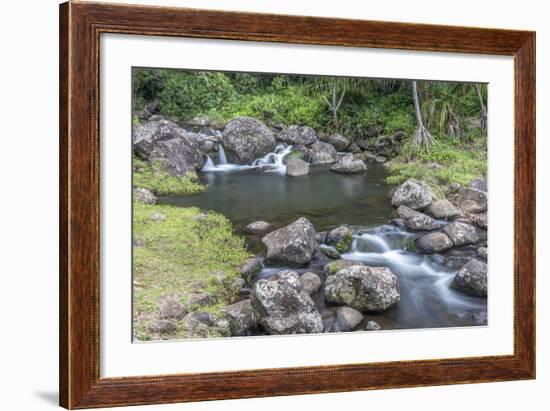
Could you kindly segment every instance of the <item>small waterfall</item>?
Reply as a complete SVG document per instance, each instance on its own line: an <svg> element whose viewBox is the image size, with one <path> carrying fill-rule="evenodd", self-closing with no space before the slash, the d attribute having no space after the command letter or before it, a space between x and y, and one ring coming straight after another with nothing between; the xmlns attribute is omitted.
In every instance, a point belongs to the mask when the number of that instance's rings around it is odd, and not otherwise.
<svg viewBox="0 0 550 411"><path fill-rule="evenodd" d="M223 165L228 164L227 161L226 155L222 144L220 142L218 152L218 160L220 165Z"/></svg>
<svg viewBox="0 0 550 411"><path fill-rule="evenodd" d="M369 251L382 253L386 252L390 250L390 246L386 242L379 234L373 234L365 233L354 237L352 244L352 251Z"/></svg>
<svg viewBox="0 0 550 411"><path fill-rule="evenodd" d="M204 166L201 171L234 171L251 169L256 168L265 169L265 171L271 171L283 174L286 172L286 167L283 162L285 157L291 152L293 147L282 144L277 145L274 151L262 157L255 160L249 165L243 165L228 163L226 155L223 147L220 143L218 151L218 161L216 165L208 156L205 166Z"/></svg>
<svg viewBox="0 0 550 411"><path fill-rule="evenodd" d="M211 169L215 168L215 165L212 159L207 154L207 159L205 164L202 169L203 171L207 171Z"/></svg>

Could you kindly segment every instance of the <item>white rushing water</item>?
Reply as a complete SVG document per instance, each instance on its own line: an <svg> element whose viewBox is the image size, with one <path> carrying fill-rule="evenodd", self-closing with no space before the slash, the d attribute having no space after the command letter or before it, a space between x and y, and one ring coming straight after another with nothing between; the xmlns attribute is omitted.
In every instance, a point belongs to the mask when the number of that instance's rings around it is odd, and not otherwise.
<svg viewBox="0 0 550 411"><path fill-rule="evenodd" d="M359 261L371 266L384 266L390 268L399 278L402 290L414 291L409 294L409 310L414 307L417 315L428 309L425 303L425 293L419 287L432 290L435 298L445 301L450 308L457 310L481 309L484 303L480 300L462 295L453 290L449 286L454 276L455 270L451 270L437 263L432 257L411 252L406 250L406 243L415 234L403 231L396 227L385 225L354 235L350 252L343 254L342 258Z"/></svg>
<svg viewBox="0 0 550 411"><path fill-rule="evenodd" d="M251 169L260 169L266 172L274 172L282 174L286 174L286 167L283 162L285 157L292 151L292 145L281 144L277 145L274 151L265 155L265 156L255 160L249 165L245 165L230 163L227 160L226 154L222 145L223 144L219 144L218 159L217 165L208 155L206 162L201 171L212 172L220 172L235 171Z"/></svg>

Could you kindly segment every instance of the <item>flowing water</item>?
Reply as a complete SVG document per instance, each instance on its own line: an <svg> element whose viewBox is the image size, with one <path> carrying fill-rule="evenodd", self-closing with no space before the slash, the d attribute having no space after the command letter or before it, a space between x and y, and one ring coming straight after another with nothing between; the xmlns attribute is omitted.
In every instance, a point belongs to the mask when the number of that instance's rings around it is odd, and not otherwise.
<svg viewBox="0 0 550 411"><path fill-rule="evenodd" d="M443 266L438 256L420 255L407 250L407 242L414 235L386 223L394 216L387 194L391 188L385 182L386 172L383 166L369 163L367 174L347 175L331 172L327 166L310 166L310 173L305 176L291 178L285 176L284 156L290 152L291 147L279 145L275 151L249 165L228 164L222 148L217 165L209 158L199 177L209 187L206 192L189 196L160 198L158 202L181 206L193 206L222 213L232 221L238 233L246 237L249 250L258 255L266 253L260 236L247 234L243 228L253 221L266 220L278 228L286 225L301 217L306 217L312 222L318 232L329 230L343 224L350 226L354 233L352 248L343 258L361 261L367 265L388 267L399 277L401 296L399 304L388 311L380 314L366 314L366 320L375 320L385 329L485 325L487 321L486 299L469 297L448 288L455 272ZM333 320L336 308L325 305L322 289L313 296L315 302L325 321L328 328ZM332 260L317 252L310 265L296 271L300 272L313 271L323 278L322 267ZM256 278L264 278L286 267L265 267Z"/></svg>

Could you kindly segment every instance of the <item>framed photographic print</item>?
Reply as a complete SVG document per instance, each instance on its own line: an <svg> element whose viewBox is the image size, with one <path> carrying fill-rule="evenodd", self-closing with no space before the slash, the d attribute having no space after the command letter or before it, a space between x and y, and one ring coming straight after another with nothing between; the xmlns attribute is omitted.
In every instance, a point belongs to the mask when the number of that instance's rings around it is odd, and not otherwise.
<svg viewBox="0 0 550 411"><path fill-rule="evenodd" d="M535 377L535 32L197 10L193 9L70 2L60 5L60 404L68 409L527 379Z"/></svg>

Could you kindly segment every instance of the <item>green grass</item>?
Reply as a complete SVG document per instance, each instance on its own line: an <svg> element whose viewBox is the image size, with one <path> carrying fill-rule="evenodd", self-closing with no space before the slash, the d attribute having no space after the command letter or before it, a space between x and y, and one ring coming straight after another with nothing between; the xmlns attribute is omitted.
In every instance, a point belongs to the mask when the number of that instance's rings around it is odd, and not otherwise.
<svg viewBox="0 0 550 411"><path fill-rule="evenodd" d="M396 185L400 184L409 178L415 178L423 181L434 187L445 185L455 182L464 185L474 178L486 177L487 168L486 137L476 137L469 140L461 141L443 137L438 139L438 143L430 148L429 152L416 153L413 157L411 153L409 143L404 145L402 154L392 160L387 164L390 175L387 179L387 183Z"/></svg>
<svg viewBox="0 0 550 411"><path fill-rule="evenodd" d="M149 163L134 156L133 161L133 186L141 188L145 188L150 190L157 195L184 195L202 192L206 190L206 186L198 182L197 176L193 171L184 176L174 176L165 171L160 163Z"/></svg>
<svg viewBox="0 0 550 411"><path fill-rule="evenodd" d="M149 327L154 318L158 318L159 298L166 295L176 295L184 306L189 295L196 292L212 294L218 300L199 309L221 316L221 310L227 303L231 303L235 296L228 286L235 277L239 275L239 270L249 256L243 239L235 235L231 223L222 215L209 212L204 212L197 208L185 208L162 205L150 205L134 202L134 212L133 216L134 238L142 242L142 246L134 247L133 254L135 336L141 340L147 340L151 338ZM167 220L160 222L151 221L150 216L155 213L163 213ZM178 330L169 338L184 338L185 332L177 323ZM226 278L221 284L213 274L221 271L226 274Z"/></svg>

